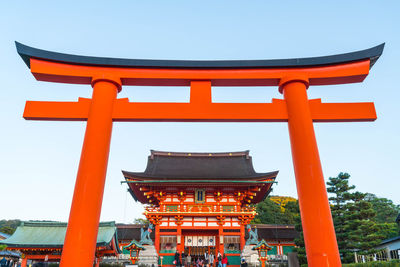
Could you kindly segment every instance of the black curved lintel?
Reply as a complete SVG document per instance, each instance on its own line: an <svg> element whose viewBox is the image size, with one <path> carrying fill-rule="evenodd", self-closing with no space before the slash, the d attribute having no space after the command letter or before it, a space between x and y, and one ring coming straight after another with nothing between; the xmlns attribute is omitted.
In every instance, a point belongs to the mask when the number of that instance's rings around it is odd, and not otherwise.
<svg viewBox="0 0 400 267"><path fill-rule="evenodd" d="M334 65L360 61L370 59L370 69L381 55L383 51L385 43L379 45L368 49L354 52L320 57L299 58L285 59L259 60L167 60L131 59L83 56L60 53L38 49L24 45L15 41L18 54L19 54L30 69L30 58L36 58L50 61L81 65L101 66L112 67L147 68L154 68L207 69L238 69L261 68L284 68L307 67L312 67Z"/></svg>

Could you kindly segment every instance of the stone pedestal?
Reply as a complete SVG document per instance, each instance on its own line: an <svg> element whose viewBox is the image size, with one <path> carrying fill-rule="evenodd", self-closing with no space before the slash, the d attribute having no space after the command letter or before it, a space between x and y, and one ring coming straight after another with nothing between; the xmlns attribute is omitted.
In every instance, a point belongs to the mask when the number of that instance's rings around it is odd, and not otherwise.
<svg viewBox="0 0 400 267"><path fill-rule="evenodd" d="M139 265L143 264L150 267L153 265L155 267L159 266L158 265L158 255L154 245L144 245L145 249L146 250L141 250L139 253L139 258L136 264Z"/></svg>
<svg viewBox="0 0 400 267"><path fill-rule="evenodd" d="M245 259L249 266L261 266L259 259L258 261L259 256L257 251L251 249L256 245L245 245L245 246L242 252L242 255Z"/></svg>

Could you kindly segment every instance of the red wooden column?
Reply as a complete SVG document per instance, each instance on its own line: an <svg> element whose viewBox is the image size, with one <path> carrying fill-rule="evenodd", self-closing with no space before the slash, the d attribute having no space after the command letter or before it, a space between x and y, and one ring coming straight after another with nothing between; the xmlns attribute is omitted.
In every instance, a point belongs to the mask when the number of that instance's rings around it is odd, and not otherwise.
<svg viewBox="0 0 400 267"><path fill-rule="evenodd" d="M180 241L179 243L177 242L177 246L176 249L179 253L180 255L184 248L184 243L181 242L185 242L182 239L182 230L180 225L177 225L177 241L179 241Z"/></svg>
<svg viewBox="0 0 400 267"><path fill-rule="evenodd" d="M223 229L222 225L220 225L218 231L219 238L218 239L218 251L222 256L224 253L224 242L223 244L224 240ZM222 244L221 242L222 239Z"/></svg>
<svg viewBox="0 0 400 267"><path fill-rule="evenodd" d="M244 249L245 243L245 225L243 224L241 224L240 229L240 250L242 251Z"/></svg>
<svg viewBox="0 0 400 267"><path fill-rule="evenodd" d="M310 267L332 267L341 266L340 258L329 204L319 156L307 94L308 78L289 77L280 81L280 90L283 90L283 94L286 101L288 116L288 123L295 174L305 242L308 262Z"/></svg>
<svg viewBox="0 0 400 267"><path fill-rule="evenodd" d="M27 266L27 262L28 258L26 257L22 259L21 267L26 267Z"/></svg>
<svg viewBox="0 0 400 267"><path fill-rule="evenodd" d="M160 247L160 231L159 226L158 224L154 224L155 230L155 241L154 243L157 253L159 253Z"/></svg>
<svg viewBox="0 0 400 267"><path fill-rule="evenodd" d="M113 106L118 92L121 88L120 82L116 79L92 79L93 92L84 141L81 156L70 213L70 214L60 266L65 267L75 266L79 262L79 266L92 267L94 261L99 222L109 153L112 128L112 118Z"/></svg>
<svg viewBox="0 0 400 267"><path fill-rule="evenodd" d="M99 258L95 258L95 267L99 267L100 265L101 259Z"/></svg>

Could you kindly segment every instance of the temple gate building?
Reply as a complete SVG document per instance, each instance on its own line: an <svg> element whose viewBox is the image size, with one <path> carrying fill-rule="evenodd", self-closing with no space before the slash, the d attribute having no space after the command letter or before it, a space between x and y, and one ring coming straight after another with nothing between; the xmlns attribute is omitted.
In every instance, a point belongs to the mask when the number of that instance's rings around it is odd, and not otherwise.
<svg viewBox="0 0 400 267"><path fill-rule="evenodd" d="M249 151L224 153L179 153L173 152L151 151L145 172L134 172L122 171L129 186L128 190L134 199L146 205L144 214L150 223L154 224L154 244L157 252L163 259L163 265L172 265L175 251L182 252L195 256L203 255L206 251L215 255L219 252L227 255L231 265L240 265L240 255L246 243L246 225L250 224L256 214L255 205L267 197L279 171L263 173L256 173L253 167ZM293 234L287 241L276 245L275 254L282 253L284 246L293 248Z"/></svg>

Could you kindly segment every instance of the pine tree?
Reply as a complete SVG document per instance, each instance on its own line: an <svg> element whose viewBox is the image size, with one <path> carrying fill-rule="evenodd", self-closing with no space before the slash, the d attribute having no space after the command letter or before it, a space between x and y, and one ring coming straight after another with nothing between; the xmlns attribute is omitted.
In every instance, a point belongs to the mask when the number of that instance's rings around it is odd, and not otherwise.
<svg viewBox="0 0 400 267"><path fill-rule="evenodd" d="M354 189L356 187L353 185L349 186L349 182L350 174L341 172L337 177L330 177L327 183L328 186L327 191L333 195L329 199L331 203L331 210L339 249L343 262L348 262L349 257L348 255L353 253L349 244L350 242L348 232L345 228L351 214L349 214L348 209L347 203L352 199L352 195L349 191Z"/></svg>
<svg viewBox="0 0 400 267"><path fill-rule="evenodd" d="M346 224L345 229L349 234L350 246L353 250L357 250L359 254L370 254L375 252L374 247L380 244L384 236L380 231L379 225L374 221L376 213L372 207L372 204L365 199L367 194L359 192L351 193L352 197L352 202L347 204L347 207L350 214L348 222Z"/></svg>
<svg viewBox="0 0 400 267"><path fill-rule="evenodd" d="M331 208L339 249L343 263L354 262L354 252L361 254L370 254L374 252L374 247L380 244L384 236L382 233L382 225L376 222L376 213L373 208L373 206L368 200L368 194L359 192L350 192L356 187L353 185L349 186L349 181L350 175L346 173L340 173L337 177L329 178L328 186L328 192L334 195L329 198L331 202Z"/></svg>

